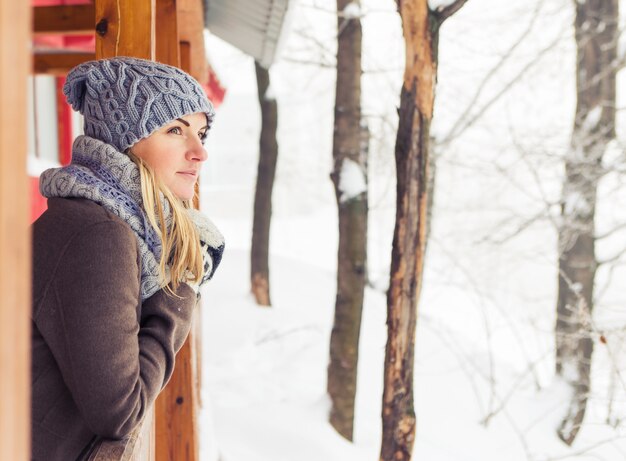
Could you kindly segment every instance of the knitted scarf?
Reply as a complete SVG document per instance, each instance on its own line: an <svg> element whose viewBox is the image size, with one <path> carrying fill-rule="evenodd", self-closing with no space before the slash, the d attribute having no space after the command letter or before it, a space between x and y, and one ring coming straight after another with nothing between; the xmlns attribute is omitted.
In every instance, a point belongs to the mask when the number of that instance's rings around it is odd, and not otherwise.
<svg viewBox="0 0 626 461"><path fill-rule="evenodd" d="M141 295L142 301L148 298L161 288L159 263L161 254L161 242L143 210L143 202L141 192L139 167L125 154L120 152L111 145L87 136L78 136L74 142L71 162L68 166L46 170L40 176L40 191L44 197L85 198L96 202L119 217L128 224L136 235L141 257ZM168 201L162 196L167 227L171 226L171 212Z"/></svg>

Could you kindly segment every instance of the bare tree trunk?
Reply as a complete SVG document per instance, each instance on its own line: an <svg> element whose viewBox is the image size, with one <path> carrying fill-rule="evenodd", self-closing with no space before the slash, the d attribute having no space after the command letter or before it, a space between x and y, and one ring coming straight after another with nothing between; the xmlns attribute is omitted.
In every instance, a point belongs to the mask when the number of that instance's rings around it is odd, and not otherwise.
<svg viewBox="0 0 626 461"><path fill-rule="evenodd" d="M278 153L278 146L276 138L277 124L277 104L274 96L270 89L269 71L255 62L255 66L258 89L258 96L261 109L261 120L260 151L255 196L253 226L251 250L251 290L258 304L264 306L270 306L269 266L268 261L271 214L272 207L271 200Z"/></svg>
<svg viewBox="0 0 626 461"><path fill-rule="evenodd" d="M361 49L362 31L359 17L349 18L338 15L337 77L333 147L334 168L331 176L335 189L338 207L339 237L337 271L337 288L334 323L331 335L327 388L332 404L329 420L333 427L346 439L352 440L357 373L359 339L366 273L366 256L368 204L367 199L367 141L363 139L361 123ZM341 12L352 0L337 0L337 9Z"/></svg>
<svg viewBox="0 0 626 461"><path fill-rule="evenodd" d="M413 406L413 377L415 334L417 321L417 307L421 286L426 241L428 202L430 126L432 118L437 68L437 55L438 33L441 23L464 4L466 0L459 0L434 12L429 10L427 0L397 0L402 21L406 50L406 65L399 112L399 123L395 149L397 184L397 201L396 220L393 240L389 290L387 294L387 321L388 335L385 360L382 418L383 422L383 432L380 461L407 461L411 459L415 435L416 418Z"/></svg>
<svg viewBox="0 0 626 461"><path fill-rule="evenodd" d="M598 181L602 175L601 161L609 141L615 137L615 85L617 54L618 22L618 0L589 0L576 3L575 33L577 48L577 104L573 130L571 152L566 158L561 217L558 240L559 260L557 315L555 336L556 340L556 373L572 387L572 398L567 413L558 430L559 437L569 446L573 443L583 421L590 389L590 374L593 345L591 324L593 307L594 278L597 265L594 234L596 201Z"/></svg>
<svg viewBox="0 0 626 461"><path fill-rule="evenodd" d="M424 255L426 256L428 249L429 238L431 234L434 203L435 197L436 172L438 148L432 137L430 139L427 169L428 174L427 181L427 188L426 195L427 193L426 216L426 230L424 248Z"/></svg>

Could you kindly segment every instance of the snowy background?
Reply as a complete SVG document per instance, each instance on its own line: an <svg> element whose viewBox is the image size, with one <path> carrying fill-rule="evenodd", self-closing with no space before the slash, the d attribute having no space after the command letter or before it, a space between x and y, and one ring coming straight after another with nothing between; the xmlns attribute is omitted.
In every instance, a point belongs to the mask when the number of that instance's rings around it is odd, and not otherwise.
<svg viewBox="0 0 626 461"><path fill-rule="evenodd" d="M591 397L585 423L573 447L567 448L554 433L569 401L566 391L553 378L553 329L556 293L556 234L552 219L558 214L563 155L567 152L575 105L573 3L568 0L471 0L441 28L439 69L433 129L437 167L434 219L419 310L415 371L417 431L414 459L433 461L475 461L626 460L626 375L625 265L598 270L594 327L607 334L608 344L596 343ZM208 54L227 92L208 140L209 159L202 172L201 205L221 229L228 241L223 262L204 294L202 370L201 460L218 461L377 461L381 436L382 373L386 338L386 293L395 211L395 176L393 155L404 53L400 20L393 0L362 1L363 51L362 104L370 130L368 274L371 283L366 292L362 326L354 444L343 440L327 422L326 370L334 307L337 241L337 211L330 174L335 83L336 19L334 1L302 0L294 4L289 25L289 35L271 72L272 92L279 104L279 156L273 198L270 262L272 309L257 308L249 291L249 255L260 120L253 60L215 37L208 37ZM599 232L626 220L626 190L624 175L612 174L601 182L597 226ZM618 140L606 155L606 162L624 163L624 117L618 110ZM608 257L625 246L626 232L619 232L598 244L598 257ZM624 77L618 78L618 107L624 106Z"/></svg>

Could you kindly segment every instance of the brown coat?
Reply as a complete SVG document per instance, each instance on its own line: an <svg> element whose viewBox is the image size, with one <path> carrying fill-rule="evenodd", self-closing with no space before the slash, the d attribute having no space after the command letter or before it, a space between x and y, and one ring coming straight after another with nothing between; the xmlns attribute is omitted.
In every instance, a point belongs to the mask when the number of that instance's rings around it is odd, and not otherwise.
<svg viewBox="0 0 626 461"><path fill-rule="evenodd" d="M196 298L192 288L182 283L177 293L182 299L167 296L163 289L142 303L140 296L140 259L136 237L128 224L96 203L85 199L50 198L48 202L49 209L33 224L32 398L32 459L36 461L71 461L76 459L95 437L120 438L130 432L140 421L172 374L175 355L181 347L189 331Z"/></svg>

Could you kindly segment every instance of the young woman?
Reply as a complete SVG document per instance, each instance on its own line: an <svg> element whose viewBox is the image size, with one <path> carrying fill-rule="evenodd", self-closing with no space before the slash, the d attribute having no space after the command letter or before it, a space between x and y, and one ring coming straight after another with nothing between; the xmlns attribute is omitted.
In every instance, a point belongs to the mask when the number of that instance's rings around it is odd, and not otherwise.
<svg viewBox="0 0 626 461"><path fill-rule="evenodd" d="M176 355L187 336L201 285L211 278L219 262L224 246L223 237L210 221L190 206L201 164L208 158L203 145L213 118L213 108L197 81L179 69L151 61L123 57L82 63L69 73L63 90L69 103L84 116L84 135L75 138L70 166L45 171L40 177L40 190L48 199L48 210L33 224L32 422L32 459L37 461L76 460L84 459L100 438L122 438L140 423L171 376Z"/></svg>

